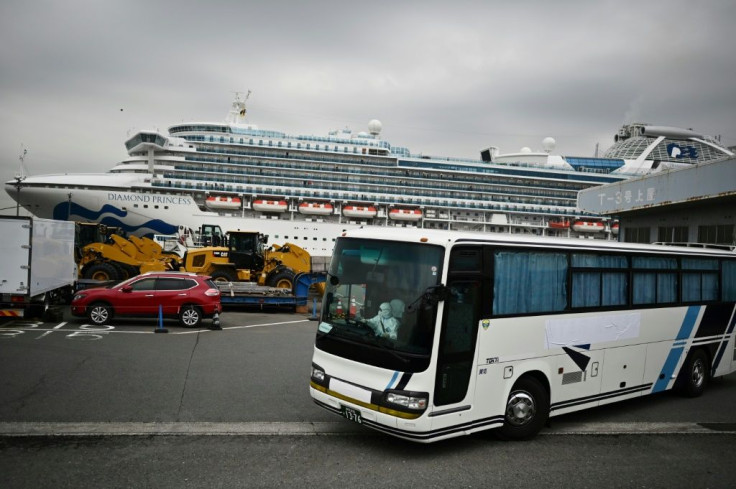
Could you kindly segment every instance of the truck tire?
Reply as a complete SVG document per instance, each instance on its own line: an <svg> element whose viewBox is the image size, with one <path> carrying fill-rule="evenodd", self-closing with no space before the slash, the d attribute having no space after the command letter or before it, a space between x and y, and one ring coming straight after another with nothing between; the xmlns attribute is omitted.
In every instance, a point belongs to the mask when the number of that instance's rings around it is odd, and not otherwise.
<svg viewBox="0 0 736 489"><path fill-rule="evenodd" d="M236 274L230 270L222 269L224 270L218 270L212 273L211 276L212 281L217 282L225 283L226 282L236 282L237 278Z"/></svg>
<svg viewBox="0 0 736 489"><path fill-rule="evenodd" d="M291 269L285 268L277 268L268 275L265 282L267 286L292 290L295 282L295 273Z"/></svg>
<svg viewBox="0 0 736 489"><path fill-rule="evenodd" d="M119 280L120 278L116 269L111 263L97 263L87 268L84 273L84 278L106 281L110 281Z"/></svg>
<svg viewBox="0 0 736 489"><path fill-rule="evenodd" d="M112 262L116 270L119 280L126 280L139 274L139 270L134 266L123 263L117 262Z"/></svg>

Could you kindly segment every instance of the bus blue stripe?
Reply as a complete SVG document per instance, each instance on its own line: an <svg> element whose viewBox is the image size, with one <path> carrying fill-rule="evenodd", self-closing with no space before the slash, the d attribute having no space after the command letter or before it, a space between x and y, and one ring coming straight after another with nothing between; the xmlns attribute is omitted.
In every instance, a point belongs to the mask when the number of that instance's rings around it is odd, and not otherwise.
<svg viewBox="0 0 736 489"><path fill-rule="evenodd" d="M680 348L673 348L670 352L665 362L660 376L652 389L652 393L660 392L665 390L684 350L681 346Z"/></svg>
<svg viewBox="0 0 736 489"><path fill-rule="evenodd" d="M385 389L386 390L390 389L394 383L397 379L399 375L399 371L395 371L391 379Z"/></svg>
<svg viewBox="0 0 736 489"><path fill-rule="evenodd" d="M736 311L733 311L731 321L729 325L722 343L719 350L713 363L711 375L714 375L721 361L726 349L729 342L729 337L733 331L736 324Z"/></svg>
<svg viewBox="0 0 736 489"><path fill-rule="evenodd" d="M677 340L688 339L691 335L696 322L697 317L700 311L701 306L689 306L688 310L684 319L677 337L676 338Z"/></svg>
<svg viewBox="0 0 736 489"><path fill-rule="evenodd" d="M701 306L689 306L673 346L663 366L660 376L652 389L652 393L665 391L677 366L684 350L684 345L678 342L678 340L684 340L689 338L693 331Z"/></svg>

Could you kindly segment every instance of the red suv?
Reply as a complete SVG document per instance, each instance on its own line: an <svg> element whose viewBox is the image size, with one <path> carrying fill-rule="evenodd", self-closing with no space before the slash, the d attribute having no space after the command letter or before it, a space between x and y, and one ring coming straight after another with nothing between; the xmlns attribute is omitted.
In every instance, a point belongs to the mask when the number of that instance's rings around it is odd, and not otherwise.
<svg viewBox="0 0 736 489"><path fill-rule="evenodd" d="M129 279L111 287L86 289L76 293L71 304L71 314L81 317L87 316L92 323L99 326L108 323L113 316L158 317L160 308L164 317L177 317L183 327L197 327L204 317L211 317L221 312L220 291L208 276L201 276L191 273L169 272L150 272Z"/></svg>

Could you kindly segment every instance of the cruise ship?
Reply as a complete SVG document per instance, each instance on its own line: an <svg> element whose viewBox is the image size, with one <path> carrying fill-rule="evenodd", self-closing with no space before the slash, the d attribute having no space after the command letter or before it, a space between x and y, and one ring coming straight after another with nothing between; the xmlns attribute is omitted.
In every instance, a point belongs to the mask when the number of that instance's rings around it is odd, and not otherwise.
<svg viewBox="0 0 736 489"><path fill-rule="evenodd" d="M648 173L732 157L732 153L713 138L686 129L642 124L624 125L615 136L615 144L601 157L565 157L553 154L554 139L545 138L542 152L524 148L520 152L503 154L495 147L485 148L476 159L427 156L381 139L382 124L374 119L363 133L344 129L321 136L290 135L280 131L260 129L247 121L246 98L237 95L224 122L195 122L172 125L167 132L140 131L125 142L129 156L105 173L31 175L5 183L7 193L26 210L37 217L106 223L137 235L184 235L205 225L219 226L223 230L256 230L270 236L270 243L294 242L316 256L330 256L335 238L346 229L363 226L389 226L400 230L409 227L565 237L616 239L617 223L575 208L579 190Z"/></svg>

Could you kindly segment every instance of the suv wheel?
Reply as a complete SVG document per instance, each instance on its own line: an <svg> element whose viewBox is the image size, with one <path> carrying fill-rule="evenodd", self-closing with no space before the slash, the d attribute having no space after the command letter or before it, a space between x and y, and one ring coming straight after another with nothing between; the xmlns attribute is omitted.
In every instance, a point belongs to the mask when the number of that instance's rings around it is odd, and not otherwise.
<svg viewBox="0 0 736 489"><path fill-rule="evenodd" d="M104 325L108 323L112 316L112 309L109 305L102 303L93 303L88 309L87 314L89 319L93 324L98 325Z"/></svg>
<svg viewBox="0 0 736 489"><path fill-rule="evenodd" d="M182 308L179 315L179 319L182 326L191 328L199 326L202 320L202 312L200 308L192 305L182 306Z"/></svg>

